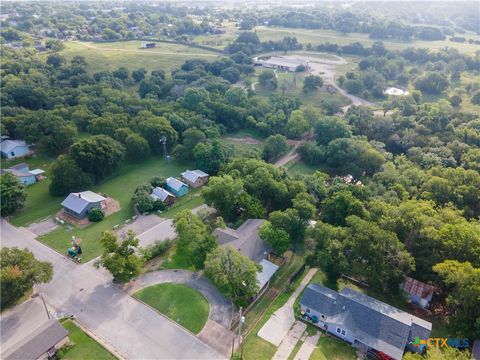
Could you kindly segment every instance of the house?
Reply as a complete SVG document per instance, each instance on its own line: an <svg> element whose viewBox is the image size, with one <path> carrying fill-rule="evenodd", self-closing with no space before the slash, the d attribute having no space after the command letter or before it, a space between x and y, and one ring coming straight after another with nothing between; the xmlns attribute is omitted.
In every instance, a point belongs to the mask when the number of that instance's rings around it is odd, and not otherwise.
<svg viewBox="0 0 480 360"><path fill-rule="evenodd" d="M278 269L278 266L267 260L266 258L272 249L259 237L259 229L265 220L261 219L248 219L236 230L227 227L224 229L218 228L214 230L214 233L220 246L232 246L253 261L262 266L262 270L257 273L257 280L259 284L259 295L267 288L270 280Z"/></svg>
<svg viewBox="0 0 480 360"><path fill-rule="evenodd" d="M31 172L30 173L29 166L25 163L21 163L6 169L1 169L1 174L10 173L17 177L20 182L25 185L30 185L36 182L38 180L37 179L36 175Z"/></svg>
<svg viewBox="0 0 480 360"><path fill-rule="evenodd" d="M1 341L1 352L0 357L5 360L46 359L53 358L57 350L66 345L69 341L68 332L56 319L49 319L39 297L28 301L14 308L7 315L2 316L1 323L2 334Z"/></svg>
<svg viewBox="0 0 480 360"><path fill-rule="evenodd" d="M424 308L428 308L433 296L434 290L434 286L429 284L424 283L410 277L405 277L404 281L401 285L401 289L405 292L411 302L415 304Z"/></svg>
<svg viewBox="0 0 480 360"><path fill-rule="evenodd" d="M141 44L141 48L147 49L151 48L155 48L156 47L156 43L150 42L152 43L143 43Z"/></svg>
<svg viewBox="0 0 480 360"><path fill-rule="evenodd" d="M273 56L266 60L254 58L254 66L261 66L267 68L282 70L293 72L297 71L299 66L303 66L307 71L309 68L309 62L303 59L290 57L279 57Z"/></svg>
<svg viewBox="0 0 480 360"><path fill-rule="evenodd" d="M169 206L174 204L175 198L175 196L166 190L160 187L155 187L150 195L151 198L155 201L160 200L165 206Z"/></svg>
<svg viewBox="0 0 480 360"><path fill-rule="evenodd" d="M166 190L170 191L174 196L179 197L186 195L188 192L188 185L177 179L173 177L170 177L166 179L166 184L165 186Z"/></svg>
<svg viewBox="0 0 480 360"><path fill-rule="evenodd" d="M208 183L209 175L206 173L200 170L187 170L181 174L184 181L190 186L194 188L197 188L202 186Z"/></svg>
<svg viewBox="0 0 480 360"><path fill-rule="evenodd" d="M2 138L0 145L1 156L8 159L16 158L25 156L29 154L29 145L25 141L21 140L14 140Z"/></svg>
<svg viewBox="0 0 480 360"><path fill-rule="evenodd" d="M66 213L80 219L85 217L91 209L96 208L104 209L106 205L106 198L102 196L91 191L83 191L85 192L74 193L70 193L68 196L61 204L63 208Z"/></svg>
<svg viewBox="0 0 480 360"><path fill-rule="evenodd" d="M348 342L365 353L382 353L395 360L402 359L405 350L418 352L419 348L410 343L417 337L425 340L429 338L432 328L432 324L408 313L349 288L345 288L337 292L318 284L310 284L305 290L300 301L301 314L304 319L325 330L329 333Z"/></svg>

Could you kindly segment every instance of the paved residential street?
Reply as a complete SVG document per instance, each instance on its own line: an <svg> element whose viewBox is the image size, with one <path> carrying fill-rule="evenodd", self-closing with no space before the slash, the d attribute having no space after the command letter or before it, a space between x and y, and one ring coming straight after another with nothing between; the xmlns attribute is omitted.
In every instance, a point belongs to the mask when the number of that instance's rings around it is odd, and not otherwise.
<svg viewBox="0 0 480 360"><path fill-rule="evenodd" d="M49 307L53 309L58 317L73 314L97 335L112 346L127 359L212 359L223 358L220 354L207 345L172 322L134 299L118 287L114 286L110 274L102 269L95 269L92 262L79 265L57 253L34 239L35 235L25 229L19 229L2 220L1 224L2 246L26 248L30 249L39 260L50 261L54 266L54 277L50 283L38 287Z"/></svg>

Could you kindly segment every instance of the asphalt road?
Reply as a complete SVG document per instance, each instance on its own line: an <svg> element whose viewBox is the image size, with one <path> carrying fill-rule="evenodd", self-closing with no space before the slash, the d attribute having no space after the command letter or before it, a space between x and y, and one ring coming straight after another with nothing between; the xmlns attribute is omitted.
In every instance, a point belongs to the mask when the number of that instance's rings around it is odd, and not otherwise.
<svg viewBox="0 0 480 360"><path fill-rule="evenodd" d="M134 299L122 290L112 284L112 279L109 273L102 269L95 269L92 262L79 265L62 256L34 239L35 235L27 230L16 228L2 219L1 226L1 238L2 246L26 248L30 249L38 259L51 262L54 266L54 277L50 283L39 286L39 290L43 294L48 306L54 310L59 317L73 314L97 335L108 343L127 359L217 359L223 357L210 347L169 320Z"/></svg>

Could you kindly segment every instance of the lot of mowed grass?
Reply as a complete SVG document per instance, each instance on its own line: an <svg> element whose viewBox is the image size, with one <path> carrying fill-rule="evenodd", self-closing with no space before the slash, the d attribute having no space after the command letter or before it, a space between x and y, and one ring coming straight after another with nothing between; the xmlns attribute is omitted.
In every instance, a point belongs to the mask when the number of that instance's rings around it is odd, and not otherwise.
<svg viewBox="0 0 480 360"><path fill-rule="evenodd" d="M99 360L112 360L117 358L84 332L71 321L68 319L61 322L64 327L69 331L69 338L72 345L68 350L63 353L61 357L62 359L75 360L94 359Z"/></svg>
<svg viewBox="0 0 480 360"><path fill-rule="evenodd" d="M192 333L197 334L201 331L207 321L210 309L209 303L201 293L183 284L165 283L148 287L141 290L134 294L134 296L151 306L174 321L191 331Z"/></svg>
<svg viewBox="0 0 480 360"><path fill-rule="evenodd" d="M260 40L260 41L277 40L281 40L284 36L296 37L299 42L305 45L308 43L315 45L326 42L335 43L339 45L346 45L355 42L360 42L365 46L370 47L376 40L370 39L368 34L358 33L349 33L345 35L338 32L318 29L299 29L279 27L256 26L255 30ZM405 42L389 40L382 40L384 44L388 49L395 50L402 50L408 47L423 48L429 48L430 50L437 51L447 46L458 49L462 53L475 56L475 52L480 49L478 45L473 44L452 42L447 40L441 41L415 41Z"/></svg>
<svg viewBox="0 0 480 360"><path fill-rule="evenodd" d="M172 176L179 177L180 173L187 169L189 165L184 165L173 162L167 163L162 156L153 156L141 163L137 164L124 162L119 169L109 176L106 180L92 188L93 191L104 194L114 199L120 203L121 209L117 212L107 217L101 222L92 224L84 228L78 228L66 225L60 227L46 235L40 237L38 239L61 253L65 253L66 249L71 245L71 236L74 235L80 240L83 252L82 257L82 261L87 261L101 254L102 247L99 241L103 231L110 230L117 224L122 225L125 221L134 215L131 200L134 191L137 186L147 183L154 176L162 176L167 177ZM53 197L60 204L63 198ZM42 203L36 203L35 207L43 207ZM52 214L45 213L44 217Z"/></svg>
<svg viewBox="0 0 480 360"><path fill-rule="evenodd" d="M310 360L352 360L356 359L355 349L347 343L339 339L336 339L330 336L322 335L320 338L314 351L310 357Z"/></svg>
<svg viewBox="0 0 480 360"><path fill-rule="evenodd" d="M89 42L65 42L65 48L59 53L69 60L76 56L84 56L87 62L90 66L88 68L91 73L102 71L110 71L123 66L131 70L143 68L149 71L157 69L164 69L167 73L172 70L181 66L187 59L196 58L203 58L209 60L213 60L220 55L215 52L179 44L157 43L157 48L147 49L140 49L141 41L121 41L117 42L107 42L103 43Z"/></svg>

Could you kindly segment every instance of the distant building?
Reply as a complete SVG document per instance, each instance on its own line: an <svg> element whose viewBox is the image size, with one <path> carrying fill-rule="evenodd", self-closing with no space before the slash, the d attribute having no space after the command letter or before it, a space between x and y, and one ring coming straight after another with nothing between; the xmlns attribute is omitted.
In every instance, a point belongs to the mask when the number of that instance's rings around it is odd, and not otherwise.
<svg viewBox="0 0 480 360"><path fill-rule="evenodd" d="M279 57L273 56L266 60L254 58L254 65L258 66L262 66L266 68L270 68L292 72L298 71L299 66L303 66L307 71L309 68L309 61L297 58L288 57Z"/></svg>
<svg viewBox="0 0 480 360"><path fill-rule="evenodd" d="M236 230L227 227L226 229L218 228L214 230L214 234L217 238L220 246L231 246L239 251L253 261L262 266L262 270L257 273L257 280L259 284L259 295L267 288L270 280L278 269L279 267L266 259L271 250L270 246L263 241L259 235L259 229L265 220L261 219L248 219Z"/></svg>
<svg viewBox="0 0 480 360"><path fill-rule="evenodd" d="M40 360L54 358L56 351L65 345L69 343L68 332L56 319L49 319L39 298L35 298L17 306L10 312L2 317L1 322L2 335L1 340L1 359L6 360Z"/></svg>
<svg viewBox="0 0 480 360"><path fill-rule="evenodd" d="M401 285L401 289L406 293L410 301L415 304L424 308L428 308L433 296L434 292L434 286L429 284L424 283L410 277L405 277L404 281Z"/></svg>
<svg viewBox="0 0 480 360"><path fill-rule="evenodd" d="M200 170L187 170L181 174L184 181L190 186L194 188L197 188L202 186L208 183L209 175L206 173Z"/></svg>
<svg viewBox="0 0 480 360"><path fill-rule="evenodd" d="M177 197L185 196L188 192L188 185L177 179L173 177L170 177L166 179L166 183L165 188Z"/></svg>
<svg viewBox="0 0 480 360"><path fill-rule="evenodd" d="M143 43L141 44L141 48L146 48L146 49L150 48L154 48L156 47L156 43L150 42L152 43Z"/></svg>
<svg viewBox="0 0 480 360"><path fill-rule="evenodd" d="M325 330L329 333L347 342L367 355L372 354L372 359L376 355L385 358L384 354L395 360L402 359L405 350L420 352L420 347L412 344L417 338L425 340L429 338L432 327L431 323L349 288L345 288L337 292L318 284L310 284L306 288L300 301L301 314L304 319Z"/></svg>
<svg viewBox="0 0 480 360"><path fill-rule="evenodd" d="M155 187L150 195L150 197L155 201L160 200L165 206L169 206L174 204L175 198L175 196L168 191L160 187Z"/></svg>
<svg viewBox="0 0 480 360"><path fill-rule="evenodd" d="M104 209L106 205L106 198L98 194L91 191L83 191L85 192L74 193L70 193L68 196L61 204L63 208L66 213L75 217L76 218L81 219L85 217L91 209L96 208Z"/></svg>
<svg viewBox="0 0 480 360"><path fill-rule="evenodd" d="M12 174L18 178L21 183L25 185L29 185L34 184L37 180L37 175L29 170L29 166L25 163L21 163L6 169L1 169L1 174L7 173L7 172ZM37 169L34 171L42 171L44 170Z"/></svg>
<svg viewBox="0 0 480 360"><path fill-rule="evenodd" d="M21 157L25 156L29 154L29 145L25 141L21 140L2 139L0 145L0 152L2 157L9 159Z"/></svg>

